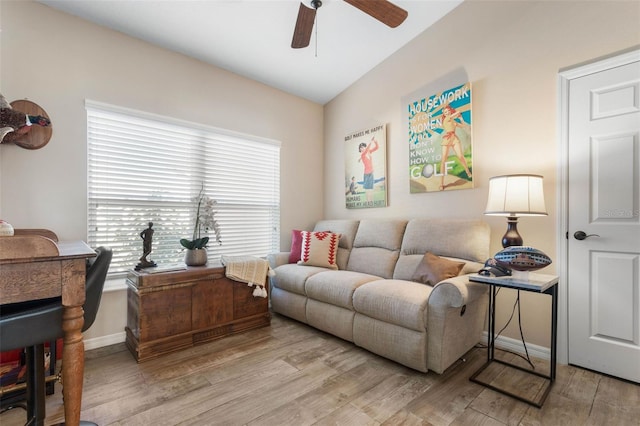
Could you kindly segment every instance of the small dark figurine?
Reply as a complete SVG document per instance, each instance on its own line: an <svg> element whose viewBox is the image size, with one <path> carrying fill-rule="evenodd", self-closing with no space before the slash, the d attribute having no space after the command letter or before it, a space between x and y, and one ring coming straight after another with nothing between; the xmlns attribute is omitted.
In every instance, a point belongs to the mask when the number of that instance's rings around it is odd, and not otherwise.
<svg viewBox="0 0 640 426"><path fill-rule="evenodd" d="M151 253L152 249L152 242L154 231L152 228L153 224L152 222L148 222L148 228L144 230L140 233L140 236L143 240L143 255L139 258L140 262L135 268L135 270L140 270L144 268L153 267L157 266L156 262L149 260L147 260L147 256Z"/></svg>

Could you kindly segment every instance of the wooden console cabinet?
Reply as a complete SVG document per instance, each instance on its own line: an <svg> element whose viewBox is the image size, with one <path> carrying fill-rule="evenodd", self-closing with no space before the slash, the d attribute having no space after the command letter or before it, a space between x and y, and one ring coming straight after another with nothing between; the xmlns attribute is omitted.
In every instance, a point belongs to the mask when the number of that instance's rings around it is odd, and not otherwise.
<svg viewBox="0 0 640 426"><path fill-rule="evenodd" d="M126 330L126 345L138 362L157 357L163 354L181 349L243 331L269 325L271 316L268 307L268 299L252 295L254 288L242 283L226 279L224 267L218 263L209 266L191 267L181 271L151 273L143 271L130 271L127 278L128 292L128 314Z"/></svg>

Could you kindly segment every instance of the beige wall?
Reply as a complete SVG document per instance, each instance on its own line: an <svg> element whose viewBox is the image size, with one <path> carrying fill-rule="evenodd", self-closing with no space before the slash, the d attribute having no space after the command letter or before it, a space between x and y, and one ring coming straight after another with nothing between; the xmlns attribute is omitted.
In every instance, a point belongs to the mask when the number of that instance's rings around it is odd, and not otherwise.
<svg viewBox="0 0 640 426"><path fill-rule="evenodd" d="M54 122L53 140L42 150L30 151L7 145L0 146L0 216L19 227L50 227L64 239L86 239L85 98L274 139L282 141L282 249L288 249L290 229L308 227L319 218L444 216L484 218L493 229L492 252L500 250L500 239L506 227L505 218L483 217L488 178L499 174L528 172L544 174L548 218L522 218L519 227L526 244L540 248L556 260L557 217L556 196L558 159L557 138L557 74L560 69L640 44L640 3L636 1L536 2L467 1L324 107L324 119L322 107L249 80L69 16L33 2L1 1L0 89L9 101L26 97L44 107ZM408 147L403 97L433 88L434 82L464 73L473 86L474 168L475 189L440 193L408 194ZM344 206L344 164L343 141L345 134L380 123L388 124L388 161L389 207L348 211ZM549 304L541 295L525 295L523 310L526 339L548 348ZM87 337L99 337L122 332L126 316L126 300L121 290L106 294L98 318ZM511 307L513 295L505 295L501 307L503 321ZM325 162L306 163L300 158L324 158ZM300 176L324 176L324 180L304 179ZM507 335L518 337L513 328ZM545 271L555 271L555 264Z"/></svg>
<svg viewBox="0 0 640 426"><path fill-rule="evenodd" d="M484 218L492 227L492 254L501 249L500 240L506 229L506 218L483 216L487 193L488 179L493 176L512 173L535 173L545 176L545 198L549 217L520 218L519 229L526 244L539 248L556 260L556 239L562 237L556 228L558 151L557 75L560 69L640 44L640 2L554 1L480 1L465 2L325 106L325 217L396 217L437 216ZM441 79L449 80L461 74L473 84L473 170L475 189L419 194L409 194L406 106L401 100L412 93L433 94L430 90ZM348 211L344 206L344 135L381 123L387 123L389 207ZM549 348L550 304L546 296L524 294L523 324L527 341ZM498 327L504 323L510 313L515 294L505 294L500 299ZM506 334L519 339L517 330L511 327ZM554 273L555 264L540 272ZM440 90L455 87L447 81Z"/></svg>
<svg viewBox="0 0 640 426"><path fill-rule="evenodd" d="M289 248L291 228L309 227L323 215L323 179L300 179L301 176L322 176L322 161L303 163L300 158L323 159L323 112L321 106L203 63L103 28L31 1L1 1L1 71L0 90L9 101L27 98L41 105L51 117L54 131L51 141L43 149L32 151L5 144L0 147L0 216L17 227L42 227L54 230L61 239L86 239L86 127L85 98L281 141L282 247ZM126 322L126 291L116 291L105 294L97 322L88 333L89 337L122 333Z"/></svg>

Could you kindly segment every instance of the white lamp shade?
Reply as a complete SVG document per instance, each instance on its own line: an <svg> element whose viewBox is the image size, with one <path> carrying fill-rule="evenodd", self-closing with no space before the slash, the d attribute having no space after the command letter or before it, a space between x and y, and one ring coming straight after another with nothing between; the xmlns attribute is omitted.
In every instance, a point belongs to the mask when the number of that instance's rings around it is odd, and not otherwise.
<svg viewBox="0 0 640 426"><path fill-rule="evenodd" d="M489 179L489 194L485 214L487 215L510 216L530 216L547 215L544 199L543 188L543 177L538 175L531 175L520 174L514 175L497 176Z"/></svg>

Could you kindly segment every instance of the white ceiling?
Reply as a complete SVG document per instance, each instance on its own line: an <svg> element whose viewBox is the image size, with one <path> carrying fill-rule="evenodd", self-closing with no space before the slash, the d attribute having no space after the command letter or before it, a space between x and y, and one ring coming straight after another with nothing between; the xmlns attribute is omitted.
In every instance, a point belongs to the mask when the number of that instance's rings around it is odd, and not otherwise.
<svg viewBox="0 0 640 426"><path fill-rule="evenodd" d="M399 27L392 29L341 0L324 0L317 14L317 20L309 47L302 49L291 49L291 42L300 0L38 0L43 4L171 50L178 52L320 104L325 104L381 62L460 4L463 0L391 0L397 5L408 11L408 18Z"/></svg>

